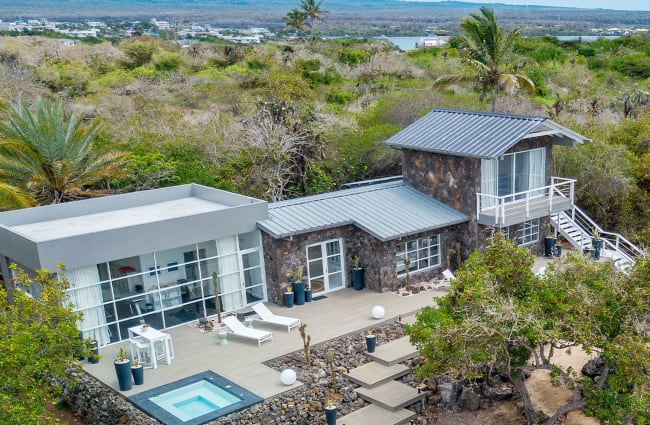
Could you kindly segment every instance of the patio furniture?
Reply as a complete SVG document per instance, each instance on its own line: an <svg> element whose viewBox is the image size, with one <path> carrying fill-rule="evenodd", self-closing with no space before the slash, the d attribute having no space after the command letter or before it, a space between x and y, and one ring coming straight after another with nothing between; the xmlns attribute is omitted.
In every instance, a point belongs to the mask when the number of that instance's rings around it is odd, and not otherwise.
<svg viewBox="0 0 650 425"><path fill-rule="evenodd" d="M268 340L272 340L272 333L267 331L249 328L247 327L234 316L229 316L222 319L222 322L229 328L233 335L239 336L245 338L257 340L258 346L260 346L262 342Z"/></svg>
<svg viewBox="0 0 650 425"><path fill-rule="evenodd" d="M132 360L138 359L139 363L145 368L153 368L153 357L150 343L145 339L138 336L133 337L129 338L130 343L131 353Z"/></svg>
<svg viewBox="0 0 650 425"><path fill-rule="evenodd" d="M274 314L273 312L269 310L267 306L262 303L259 303L252 305L252 308L259 317L257 320L267 323L277 325L286 326L289 333L292 328L299 326L301 322L300 319L279 315Z"/></svg>
<svg viewBox="0 0 650 425"><path fill-rule="evenodd" d="M171 364L173 357L173 351L171 339L171 336L156 329L150 326L143 326L140 325L128 328L129 339L140 337L145 340L146 340L150 347L152 360L152 368L157 368L159 359L166 359L167 364ZM159 342L162 343L162 350L157 350L157 346Z"/></svg>

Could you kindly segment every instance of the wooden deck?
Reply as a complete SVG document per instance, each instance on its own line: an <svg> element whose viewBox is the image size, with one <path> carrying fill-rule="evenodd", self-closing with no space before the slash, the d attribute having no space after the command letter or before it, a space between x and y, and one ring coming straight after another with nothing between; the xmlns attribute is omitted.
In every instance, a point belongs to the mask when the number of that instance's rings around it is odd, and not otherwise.
<svg viewBox="0 0 650 425"><path fill-rule="evenodd" d="M529 202L528 211L526 211L526 205L524 201L506 204L504 217L496 218L497 208L485 209L479 213L478 223L490 226L503 227L546 216L570 209L574 203L568 198L560 196L554 196L552 206L551 205L549 196L542 196L544 197L534 198Z"/></svg>
<svg viewBox="0 0 650 425"><path fill-rule="evenodd" d="M352 413L337 419L336 425L398 425L407 423L408 421L416 416L415 412L405 409L401 409L393 411L389 411L376 405L371 404Z"/></svg>

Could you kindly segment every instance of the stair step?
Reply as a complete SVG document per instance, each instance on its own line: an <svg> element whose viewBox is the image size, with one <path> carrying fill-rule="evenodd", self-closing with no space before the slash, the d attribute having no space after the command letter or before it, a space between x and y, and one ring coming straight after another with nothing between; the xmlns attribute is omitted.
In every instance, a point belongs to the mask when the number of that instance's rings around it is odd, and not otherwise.
<svg viewBox="0 0 650 425"><path fill-rule="evenodd" d="M410 343L410 338L406 336L401 338L394 340L384 344L378 345L373 353L365 353L367 357L379 363L386 365L392 365L412 358L418 355L418 352L416 347Z"/></svg>
<svg viewBox="0 0 650 425"><path fill-rule="evenodd" d="M354 412L337 419L336 424L339 425L398 425L403 424L416 416L416 413L412 411L404 409L400 409L395 411L385 409L379 406L371 404Z"/></svg>
<svg viewBox="0 0 650 425"><path fill-rule="evenodd" d="M360 388L356 389L357 393L365 400L389 410L396 410L411 405L424 398L428 394L425 392L420 392L416 389L397 381L390 381L373 388Z"/></svg>
<svg viewBox="0 0 650 425"><path fill-rule="evenodd" d="M385 365L373 361L353 369L342 375L351 381L363 387L370 388L401 377L405 375L409 372L409 368L401 364Z"/></svg>

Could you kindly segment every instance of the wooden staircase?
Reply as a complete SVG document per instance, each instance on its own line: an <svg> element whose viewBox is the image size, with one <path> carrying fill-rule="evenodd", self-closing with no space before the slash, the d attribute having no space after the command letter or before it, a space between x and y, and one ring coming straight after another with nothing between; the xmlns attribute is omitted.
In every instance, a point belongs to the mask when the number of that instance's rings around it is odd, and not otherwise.
<svg viewBox="0 0 650 425"><path fill-rule="evenodd" d="M342 376L361 386L357 390L358 395L372 404L340 418L337 421L337 425L395 425L404 424L416 416L415 412L408 410L404 408L424 399L427 394L395 380L403 376L409 372L409 368L399 363L414 357L418 354L417 350L410 342L408 337L404 337L378 346L374 353L365 353L373 361L351 370Z"/></svg>

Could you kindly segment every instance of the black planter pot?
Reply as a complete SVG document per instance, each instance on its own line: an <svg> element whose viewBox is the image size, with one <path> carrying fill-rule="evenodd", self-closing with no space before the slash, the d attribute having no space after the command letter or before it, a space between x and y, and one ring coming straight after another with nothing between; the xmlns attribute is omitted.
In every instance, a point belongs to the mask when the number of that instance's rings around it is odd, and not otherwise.
<svg viewBox="0 0 650 425"><path fill-rule="evenodd" d="M595 260L599 260L601 251L603 247L603 240L601 239L597 239L599 240L592 239L592 247L593 245L592 258Z"/></svg>
<svg viewBox="0 0 650 425"><path fill-rule="evenodd" d="M141 365L137 367L131 367L131 372L133 377L133 381L135 385L142 385L144 380L144 369L142 365Z"/></svg>
<svg viewBox="0 0 650 425"><path fill-rule="evenodd" d="M376 335L366 335L365 338L368 353L372 353L375 351L376 345Z"/></svg>
<svg viewBox="0 0 650 425"><path fill-rule="evenodd" d="M353 283L355 291L356 290L362 290L364 287L364 269L362 268L354 268L352 271Z"/></svg>
<svg viewBox="0 0 650 425"><path fill-rule="evenodd" d="M544 242L544 252L546 257L550 257L553 256L553 248L558 240L554 237L545 237Z"/></svg>
<svg viewBox="0 0 650 425"><path fill-rule="evenodd" d="M131 361L127 360L126 362L121 363L115 362L114 364L119 386L120 391L126 391L131 390L132 386Z"/></svg>
<svg viewBox="0 0 650 425"><path fill-rule="evenodd" d="M305 286L304 282L298 282L298 281L292 283L293 291L295 297L294 300L296 305L303 305L305 302Z"/></svg>
<svg viewBox="0 0 650 425"><path fill-rule="evenodd" d="M313 296L312 290L310 289L305 289L305 302L312 302Z"/></svg>
<svg viewBox="0 0 650 425"><path fill-rule="evenodd" d="M284 298L284 303L287 308L292 308L294 304L294 296L293 292L288 293L286 292L283 294Z"/></svg>
<svg viewBox="0 0 650 425"><path fill-rule="evenodd" d="M337 408L335 407L326 407L324 408L325 412L326 420L327 425L336 425Z"/></svg>
<svg viewBox="0 0 650 425"><path fill-rule="evenodd" d="M92 340L90 343L90 354L88 358L88 362L95 364L99 362L98 340Z"/></svg>

